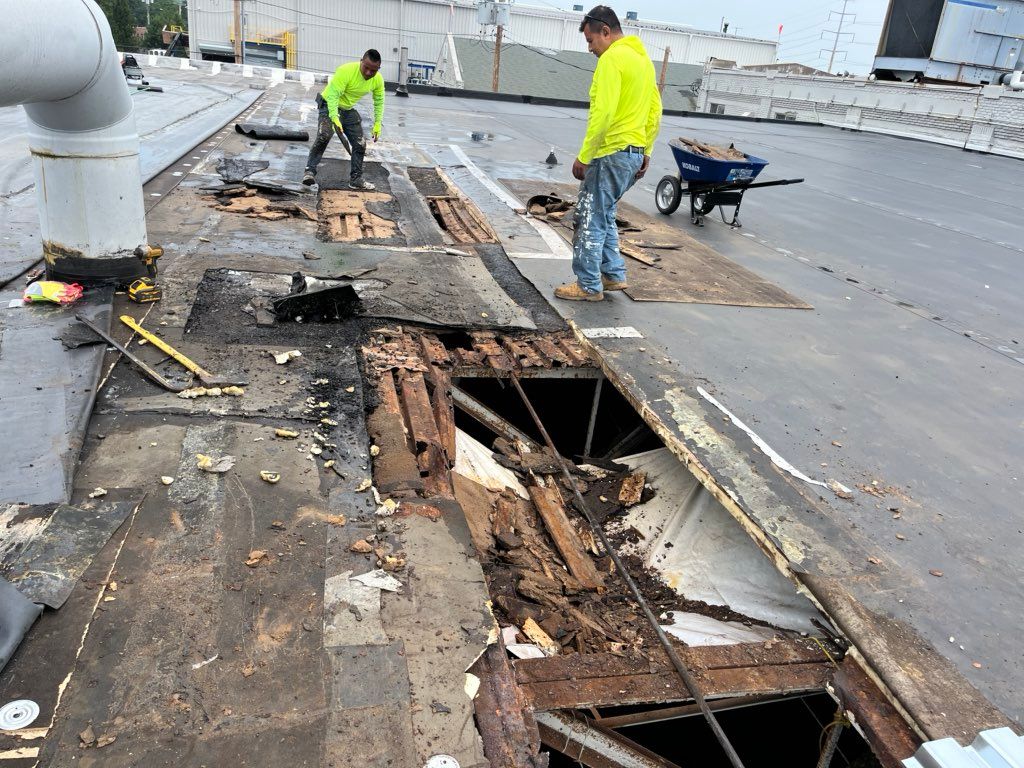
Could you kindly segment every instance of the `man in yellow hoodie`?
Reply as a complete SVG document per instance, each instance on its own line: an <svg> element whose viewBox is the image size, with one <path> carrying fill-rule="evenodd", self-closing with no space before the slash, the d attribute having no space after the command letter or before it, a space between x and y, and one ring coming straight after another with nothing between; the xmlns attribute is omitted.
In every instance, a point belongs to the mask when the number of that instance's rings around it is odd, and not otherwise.
<svg viewBox="0 0 1024 768"><path fill-rule="evenodd" d="M371 138L376 142L381 132L384 104L384 81L379 71L381 64L381 55L375 49L369 49L360 61L346 63L337 68L323 92L317 96L318 114L318 126L317 135L308 155L303 183L310 186L316 182L316 171L333 132L337 132L338 136L350 151L350 188L360 190L373 190L374 186L363 179L363 163L365 152L365 144L360 113L355 109L355 105L367 92L372 92L374 105L374 121Z"/></svg>
<svg viewBox="0 0 1024 768"><path fill-rule="evenodd" d="M590 107L586 134L579 154L573 164L573 176L582 181L577 202L572 264L577 280L555 289L556 297L569 300L601 301L605 292L627 289L625 263L619 251L616 212L617 202L647 170L661 120L662 106L652 62L638 36L624 36L617 14L610 8L599 4L585 15L580 26L591 52L598 57L590 91Z"/></svg>

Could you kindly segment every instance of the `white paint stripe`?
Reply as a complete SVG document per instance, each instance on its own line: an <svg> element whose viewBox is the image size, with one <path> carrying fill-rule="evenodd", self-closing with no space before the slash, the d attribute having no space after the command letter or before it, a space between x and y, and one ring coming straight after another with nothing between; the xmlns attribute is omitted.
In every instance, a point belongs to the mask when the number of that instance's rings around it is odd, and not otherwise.
<svg viewBox="0 0 1024 768"><path fill-rule="evenodd" d="M561 236L556 233L550 226L526 215L525 219L538 233L551 250L555 258L570 260L573 258L572 250Z"/></svg>
<svg viewBox="0 0 1024 768"><path fill-rule="evenodd" d="M820 487L829 488L828 484L824 482L810 478L792 465L772 448L758 435L704 389L698 385L697 390L699 394L716 407L731 420L734 424L748 435L751 439L770 459L776 466L800 480ZM849 489L836 481L837 486L844 492L851 493Z"/></svg>
<svg viewBox="0 0 1024 768"><path fill-rule="evenodd" d="M582 329L583 335L587 338L645 338L636 328L629 326L621 327L608 327L590 328Z"/></svg>
<svg viewBox="0 0 1024 768"><path fill-rule="evenodd" d="M461 148L451 143L449 147L457 158L469 172L500 200L513 210L520 210L524 207L521 202L482 171L466 154ZM563 239L549 226L526 215L525 220L539 234L556 258L567 260L572 260L572 251Z"/></svg>
<svg viewBox="0 0 1024 768"><path fill-rule="evenodd" d="M559 260L567 260L571 261L572 257L572 253L562 254L558 254L547 252L505 252L509 258L522 259L536 259Z"/></svg>
<svg viewBox="0 0 1024 768"><path fill-rule="evenodd" d="M482 171L465 153L461 148L451 143L449 146L453 153L463 164L471 174L475 177L486 187L509 207L515 209L524 207L519 201Z"/></svg>

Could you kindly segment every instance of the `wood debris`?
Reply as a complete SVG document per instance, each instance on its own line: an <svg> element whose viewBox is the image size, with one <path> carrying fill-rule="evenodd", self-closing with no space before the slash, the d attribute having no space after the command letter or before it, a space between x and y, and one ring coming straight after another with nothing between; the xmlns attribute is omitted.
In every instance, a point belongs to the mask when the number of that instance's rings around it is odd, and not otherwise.
<svg viewBox="0 0 1024 768"><path fill-rule="evenodd" d="M646 473L641 471L636 471L624 478L620 487L618 498L619 502L625 506L630 507L640 502L646 481Z"/></svg>
<svg viewBox="0 0 1024 768"><path fill-rule="evenodd" d="M456 243L497 243L497 238L483 214L468 199L456 194L427 196L427 201L436 220Z"/></svg>
<svg viewBox="0 0 1024 768"><path fill-rule="evenodd" d="M710 158L719 160L734 161L747 161L747 156L736 148L731 144L727 147L725 147L709 144L684 137L680 137L678 141L685 145L688 149L696 154Z"/></svg>

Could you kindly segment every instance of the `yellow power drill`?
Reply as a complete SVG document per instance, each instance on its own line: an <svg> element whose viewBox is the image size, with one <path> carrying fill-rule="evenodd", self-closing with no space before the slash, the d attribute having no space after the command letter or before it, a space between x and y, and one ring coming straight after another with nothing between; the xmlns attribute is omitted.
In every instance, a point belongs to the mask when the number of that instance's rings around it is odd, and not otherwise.
<svg viewBox="0 0 1024 768"><path fill-rule="evenodd" d="M142 245L135 249L135 255L142 261L146 268L147 276L135 280L128 286L128 296L134 303L150 303L158 301L162 298L162 291L155 281L157 273L156 260L163 255L163 248L159 246Z"/></svg>

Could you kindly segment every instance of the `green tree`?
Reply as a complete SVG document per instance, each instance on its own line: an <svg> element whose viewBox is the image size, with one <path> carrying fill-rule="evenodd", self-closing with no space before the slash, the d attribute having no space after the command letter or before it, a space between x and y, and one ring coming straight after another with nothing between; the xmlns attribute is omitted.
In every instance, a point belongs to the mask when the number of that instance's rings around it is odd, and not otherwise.
<svg viewBox="0 0 1024 768"><path fill-rule="evenodd" d="M150 8L150 22L144 40L144 46L148 48L164 47L162 36L162 31L165 25L172 25L185 26L185 14L179 11L179 4L174 0L154 0Z"/></svg>
<svg viewBox="0 0 1024 768"><path fill-rule="evenodd" d="M129 49L137 47L138 41L135 35L135 17L132 0L96 0L106 16L112 32L115 43L120 49Z"/></svg>

